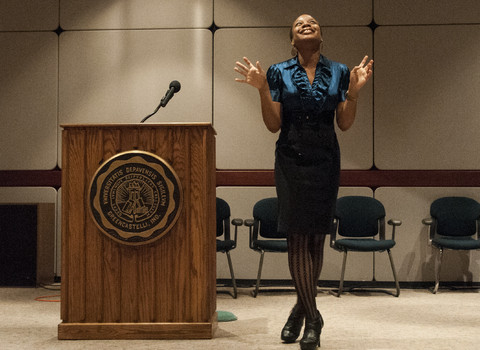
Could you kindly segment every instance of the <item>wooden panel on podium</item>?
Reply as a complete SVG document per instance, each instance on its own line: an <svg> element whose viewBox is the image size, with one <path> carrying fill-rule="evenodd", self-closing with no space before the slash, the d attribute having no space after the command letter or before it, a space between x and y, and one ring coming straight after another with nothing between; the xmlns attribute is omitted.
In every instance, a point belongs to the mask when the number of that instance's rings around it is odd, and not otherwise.
<svg viewBox="0 0 480 350"><path fill-rule="evenodd" d="M63 125L62 218L62 259L61 322L58 328L58 339L188 339L212 338L216 323L215 175L215 132L210 124L129 124ZM160 157L174 169L181 184L183 203L176 221L169 231L151 243L139 245L122 244L109 237L98 227L90 214L89 187L96 172L103 163L117 154L134 150L149 152Z"/></svg>

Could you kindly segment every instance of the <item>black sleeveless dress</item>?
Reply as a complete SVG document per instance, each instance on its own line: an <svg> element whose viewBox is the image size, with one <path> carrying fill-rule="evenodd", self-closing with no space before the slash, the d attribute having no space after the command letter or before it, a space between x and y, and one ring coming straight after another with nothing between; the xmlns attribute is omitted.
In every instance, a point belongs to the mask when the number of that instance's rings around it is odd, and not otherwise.
<svg viewBox="0 0 480 350"><path fill-rule="evenodd" d="M278 222L278 231L290 234L327 234L331 232L339 184L340 164L340 151L334 127L335 110L339 102L344 101L349 82L349 71L346 66L321 56L317 65L314 82L310 84L306 72L295 57L289 60L271 66L267 72L267 78L273 100L282 103L282 123L280 135L276 144L275 161L275 179L279 205Z"/></svg>

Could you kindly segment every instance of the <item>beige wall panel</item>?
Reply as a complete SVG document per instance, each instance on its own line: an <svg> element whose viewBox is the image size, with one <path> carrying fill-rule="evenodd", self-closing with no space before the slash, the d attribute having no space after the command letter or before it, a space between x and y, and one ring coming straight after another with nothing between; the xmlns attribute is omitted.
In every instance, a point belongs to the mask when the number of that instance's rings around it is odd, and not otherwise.
<svg viewBox="0 0 480 350"><path fill-rule="evenodd" d="M217 196L227 201L230 205L232 218L251 219L254 205L260 199L276 196L275 187L218 187ZM247 279L252 280L256 279L260 255L249 248L249 232L247 226L241 226L239 230L237 247L231 253L234 271L236 279ZM290 274L288 268L287 254L277 253L266 253L262 273L262 279L278 279L283 280L290 279ZM367 256L360 254L351 254L347 267L346 279L355 280L367 280L371 278L372 264L371 256ZM325 256L321 280L336 280L340 278L342 258L342 254L330 248L329 236L326 237ZM217 253L217 278L226 279L230 278L227 261L224 253ZM372 190L368 188L353 188L341 187L338 196L351 195L360 195L373 196Z"/></svg>
<svg viewBox="0 0 480 350"><path fill-rule="evenodd" d="M48 187L0 187L0 204L23 204L46 203L56 203L57 197L57 192L54 188Z"/></svg>
<svg viewBox="0 0 480 350"><path fill-rule="evenodd" d="M471 23L480 23L480 2L477 0L458 0L454 1L448 0L422 1L414 0L374 0L374 19L377 24L384 25L411 24L448 24Z"/></svg>
<svg viewBox="0 0 480 350"><path fill-rule="evenodd" d="M103 123L107 122L138 123L147 115L153 112L168 89L171 81L178 80L181 84L181 89L171 100L165 108L161 108L156 115L152 116L147 122L212 122L212 36L210 30L200 29L198 30L160 30L64 32L60 37L60 72L59 123Z"/></svg>
<svg viewBox="0 0 480 350"><path fill-rule="evenodd" d="M338 127L336 130L341 150L341 165L342 169L370 169L373 165L373 78L361 90L359 100L357 104L357 112L355 121L352 127L344 133ZM355 66L360 64L366 54L373 59L372 36L372 30L367 27L360 27L356 28L324 28L324 43L323 51L326 56L333 60L344 63L351 69Z"/></svg>
<svg viewBox="0 0 480 350"><path fill-rule="evenodd" d="M439 26L379 27L375 32L375 71L374 75L375 89L375 165L381 169L478 169L480 165L480 138L478 138L478 112L480 104L476 87L480 86L480 71L477 66L480 55L480 25L451 26Z"/></svg>
<svg viewBox="0 0 480 350"><path fill-rule="evenodd" d="M274 162L274 146L279 134L271 134L266 128L262 120L258 91L253 87L235 82L235 77L242 77L233 70L235 62L245 56L254 61L259 60L265 71L271 64L291 58L288 28L264 28L262 29L222 29L215 32L214 103L214 125L217 132L217 167L223 169L272 169ZM342 169L370 169L373 163L372 106L372 83L363 88L356 123L347 133L338 132L340 145L342 150ZM352 67L360 63L365 54L371 56L371 31L367 28L324 28L324 54L331 59L342 62Z"/></svg>
<svg viewBox="0 0 480 350"><path fill-rule="evenodd" d="M0 31L23 31L46 30L55 30L59 24L59 0L14 0L0 0Z"/></svg>
<svg viewBox="0 0 480 350"><path fill-rule="evenodd" d="M212 40L210 30L164 30L64 32L60 37L60 90L59 113L60 123L97 122L124 122L136 123L155 109L167 90L172 80L177 80L182 84L181 89L164 108L151 118L148 122L200 122L211 121L212 106L211 99L212 56L211 51Z"/></svg>
<svg viewBox="0 0 480 350"><path fill-rule="evenodd" d="M430 204L437 198L447 196L468 196L480 202L480 188L435 188L378 188L375 192L375 198L379 199L385 206L388 217L402 220L402 225L397 229L396 238L397 245L392 249L392 253L400 281L434 281L435 261L437 250L428 245L429 232L426 226L422 224L422 219L430 217ZM480 278L480 251L451 251L447 250L444 255L444 260L442 266L441 281L471 281L478 282ZM392 280L388 257L383 254L379 254L377 260L377 279L381 281L388 281Z"/></svg>
<svg viewBox="0 0 480 350"><path fill-rule="evenodd" d="M343 0L299 0L295 1L279 0L215 0L215 24L220 27L252 27L275 26L289 26L300 15L306 13L310 14L316 18L321 24L327 26L350 25L368 25L372 20L372 2L369 0L359 0L355 1Z"/></svg>
<svg viewBox="0 0 480 350"><path fill-rule="evenodd" d="M273 169L275 143L279 134L272 134L266 128L262 119L258 91L254 88L245 84L238 83L234 79L241 76L234 71L235 62L245 56L254 61L259 60L265 70L272 64L290 58L290 47L287 29L277 29L265 28L263 29L223 29L215 32L214 75L214 126L217 132L217 168L224 169Z"/></svg>
<svg viewBox="0 0 480 350"><path fill-rule="evenodd" d="M0 129L0 170L14 170L51 169L56 166L57 130L58 46L58 36L52 32L16 32L14 33L0 33L0 113L2 125Z"/></svg>
<svg viewBox="0 0 480 350"><path fill-rule="evenodd" d="M213 22L213 0L137 0L133 1L129 0L62 0L60 18L62 28L67 30L78 29L132 29L155 28L208 28Z"/></svg>

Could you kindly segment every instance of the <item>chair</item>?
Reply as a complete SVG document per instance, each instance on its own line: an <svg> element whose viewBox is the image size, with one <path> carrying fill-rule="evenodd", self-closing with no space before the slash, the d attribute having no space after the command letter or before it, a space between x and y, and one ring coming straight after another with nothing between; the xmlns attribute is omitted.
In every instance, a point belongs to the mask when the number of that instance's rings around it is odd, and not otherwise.
<svg viewBox="0 0 480 350"><path fill-rule="evenodd" d="M245 220L245 225L249 227L249 247L261 254L260 259L255 289L252 293L254 298L258 295L265 252L279 252L284 253L288 251L286 234L277 233L277 213L278 201L276 197L259 200L254 206L253 211L253 220L249 219Z"/></svg>
<svg viewBox="0 0 480 350"><path fill-rule="evenodd" d="M335 295L339 298L343 291L345 271L348 251L359 252L373 252L373 281L375 281L375 252L380 252L387 251L390 261L396 288L396 294L385 290L373 290L375 291L388 293L396 297L400 296L400 289L391 253L391 249L395 246L395 228L401 224L401 221L395 220L389 220L387 224L392 225L392 239L386 239L385 230L385 210L383 204L379 201L371 197L359 196L346 196L338 199L337 202L335 218L335 230L331 235L331 247L343 253L343 261L340 282L338 291ZM344 238L337 239L337 235Z"/></svg>
<svg viewBox="0 0 480 350"><path fill-rule="evenodd" d="M431 293L436 294L439 288L439 281L444 249L457 250L469 250L480 249L480 243L478 230L480 217L480 205L476 200L466 197L443 197L437 199L431 203L430 210L431 218L422 219L422 223L429 226L429 243L439 250L438 259L435 269L435 285Z"/></svg>
<svg viewBox="0 0 480 350"><path fill-rule="evenodd" d="M231 260L230 251L236 247L237 243L237 235L238 227L243 224L243 219L233 219L231 222L235 227L234 240L231 239L230 231L230 216L231 214L229 204L224 200L217 197L216 200L216 251L221 252L226 254L232 281L233 292L232 297L237 299L237 289L232 262ZM220 237L224 237L221 240Z"/></svg>

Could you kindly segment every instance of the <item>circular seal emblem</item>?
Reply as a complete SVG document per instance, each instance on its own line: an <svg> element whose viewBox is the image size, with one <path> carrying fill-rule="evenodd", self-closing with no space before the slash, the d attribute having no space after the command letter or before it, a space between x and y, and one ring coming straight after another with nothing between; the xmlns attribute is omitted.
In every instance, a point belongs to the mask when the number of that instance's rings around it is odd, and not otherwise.
<svg viewBox="0 0 480 350"><path fill-rule="evenodd" d="M138 245L150 243L166 234L173 226L177 220L181 210L182 202L182 190L178 177L172 168L161 158L151 153L140 151L129 151L115 155L100 166L92 179L89 190L90 211L95 223L104 234L118 242L131 245Z"/></svg>

